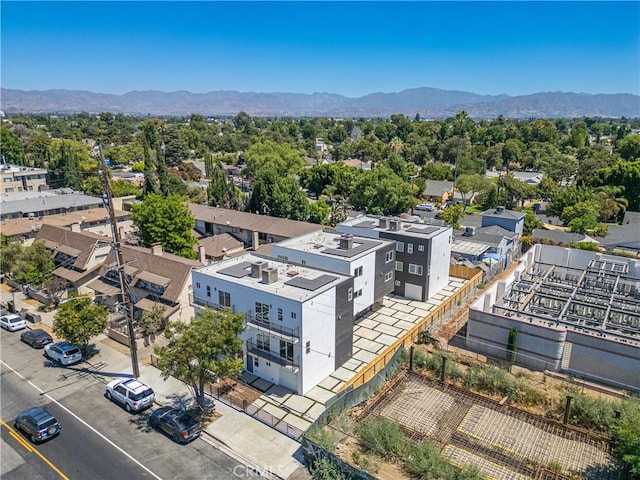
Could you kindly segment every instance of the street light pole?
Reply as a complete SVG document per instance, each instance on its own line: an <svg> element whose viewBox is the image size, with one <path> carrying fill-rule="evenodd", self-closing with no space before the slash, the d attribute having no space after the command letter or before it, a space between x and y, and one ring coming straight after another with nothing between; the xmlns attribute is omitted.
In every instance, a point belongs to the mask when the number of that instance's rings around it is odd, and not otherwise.
<svg viewBox="0 0 640 480"><path fill-rule="evenodd" d="M112 192L106 167L106 164L101 146L98 146L102 171L102 175L106 196L107 204L107 208L109 212L113 241L113 247L116 254L116 258L120 281L123 302L127 311L127 326L133 377L138 378L140 375L138 360L136 338L133 323L133 308L131 303L131 299L124 269L124 263L122 255L122 244L117 226L115 213L112 198Z"/></svg>

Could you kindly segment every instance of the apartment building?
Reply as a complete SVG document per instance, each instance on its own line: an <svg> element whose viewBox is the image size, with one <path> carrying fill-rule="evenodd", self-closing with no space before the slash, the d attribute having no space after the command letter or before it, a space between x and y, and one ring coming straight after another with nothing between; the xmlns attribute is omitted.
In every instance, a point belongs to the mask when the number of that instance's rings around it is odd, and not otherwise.
<svg viewBox="0 0 640 480"><path fill-rule="evenodd" d="M246 330L241 334L246 370L266 380L290 389L302 396L348 360L352 354L354 312L354 279L350 276L249 253L245 254L194 270L192 275L194 304L195 308L230 308L233 312L244 313Z"/></svg>
<svg viewBox="0 0 640 480"><path fill-rule="evenodd" d="M0 167L0 186L2 195L18 192L29 191L39 191L47 186L46 180L47 174L47 170L42 168L34 168L2 164Z"/></svg>
<svg viewBox="0 0 640 480"><path fill-rule="evenodd" d="M355 317L368 311L376 304L381 304L384 296L394 291L395 243L388 240L375 240L326 230L308 234L282 241L272 245L271 255L279 260L323 269L353 277L353 313Z"/></svg>
<svg viewBox="0 0 640 480"><path fill-rule="evenodd" d="M453 241L452 228L424 224L416 221L393 217L382 217L366 215L361 215L337 225L336 230L342 233L349 233L359 237L395 241L395 261L394 288L393 293L404 297L421 301L426 301L448 284L451 247Z"/></svg>

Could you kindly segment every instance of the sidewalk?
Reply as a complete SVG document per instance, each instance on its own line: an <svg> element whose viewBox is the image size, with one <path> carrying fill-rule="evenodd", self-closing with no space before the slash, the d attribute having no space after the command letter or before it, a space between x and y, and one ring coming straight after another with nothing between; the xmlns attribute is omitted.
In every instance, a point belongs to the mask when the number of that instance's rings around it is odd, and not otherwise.
<svg viewBox="0 0 640 480"><path fill-rule="evenodd" d="M249 475L257 476L256 470L265 478L281 479L294 478L299 480L311 478L301 461L300 444L248 415L216 400L216 416L204 431L203 439L216 446L219 450L254 470ZM172 404L188 402L193 398L191 390L182 382L174 378L162 379L159 370L145 362L139 362L140 380L153 388L156 393L156 404ZM88 362L98 369L105 369L127 376L132 374L132 367L127 347L118 343L102 334L94 340L99 353ZM0 298L3 304L14 298L17 312L27 311L40 315L41 323L33 326L50 331L53 324L53 312L39 312L36 306L26 299L22 292L11 292L5 283L1 285ZM145 358L143 352L139 352L139 359Z"/></svg>

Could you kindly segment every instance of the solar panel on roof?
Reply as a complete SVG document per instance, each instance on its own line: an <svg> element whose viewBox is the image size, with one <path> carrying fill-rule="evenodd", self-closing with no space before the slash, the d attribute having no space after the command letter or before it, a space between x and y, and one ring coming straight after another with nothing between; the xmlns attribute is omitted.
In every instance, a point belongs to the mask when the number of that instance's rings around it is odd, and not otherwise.
<svg viewBox="0 0 640 480"><path fill-rule="evenodd" d="M242 278L250 274L250 270L251 264L250 262L241 262L241 263L219 270L218 273L230 276L236 278Z"/></svg>
<svg viewBox="0 0 640 480"><path fill-rule="evenodd" d="M315 278L311 279L298 276L284 283L287 285L297 287L306 290L310 291L314 291L323 286L328 284L337 279L337 277L325 274Z"/></svg>

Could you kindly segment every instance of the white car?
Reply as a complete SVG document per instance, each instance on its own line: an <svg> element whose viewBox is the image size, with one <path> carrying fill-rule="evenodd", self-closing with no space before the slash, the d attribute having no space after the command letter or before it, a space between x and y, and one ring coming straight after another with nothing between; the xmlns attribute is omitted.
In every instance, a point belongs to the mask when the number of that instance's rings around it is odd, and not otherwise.
<svg viewBox="0 0 640 480"><path fill-rule="evenodd" d="M425 203L421 204L416 205L415 209L417 210L426 211L430 212L434 210L434 208L435 208L433 204Z"/></svg>
<svg viewBox="0 0 640 480"><path fill-rule="evenodd" d="M135 378L128 378L126 379L117 379L111 382L107 385L105 394L108 400L119 402L129 412L138 412L149 407L153 404L155 397L154 390Z"/></svg>
<svg viewBox="0 0 640 480"><path fill-rule="evenodd" d="M17 315L15 314L9 314L0 316L0 326L5 329L11 331L15 331L20 330L26 328L26 321Z"/></svg>
<svg viewBox="0 0 640 480"><path fill-rule="evenodd" d="M45 355L52 360L56 361L62 365L69 365L82 361L82 353L78 347L67 342L57 342L55 343L51 343L45 346Z"/></svg>

